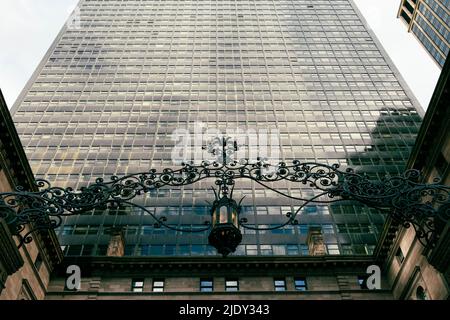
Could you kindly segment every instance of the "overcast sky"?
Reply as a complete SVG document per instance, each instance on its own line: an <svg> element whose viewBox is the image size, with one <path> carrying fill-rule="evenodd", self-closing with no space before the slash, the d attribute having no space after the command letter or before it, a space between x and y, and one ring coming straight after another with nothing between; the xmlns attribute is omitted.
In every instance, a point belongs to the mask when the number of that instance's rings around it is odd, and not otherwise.
<svg viewBox="0 0 450 320"><path fill-rule="evenodd" d="M17 97L37 66L73 9L79 0L0 0L0 42L2 46L0 52L0 85L9 107L13 105ZM406 27L396 16L400 0L354 0L397 67L424 109L427 107L439 75L440 70L419 43L412 35L407 33Z"/></svg>

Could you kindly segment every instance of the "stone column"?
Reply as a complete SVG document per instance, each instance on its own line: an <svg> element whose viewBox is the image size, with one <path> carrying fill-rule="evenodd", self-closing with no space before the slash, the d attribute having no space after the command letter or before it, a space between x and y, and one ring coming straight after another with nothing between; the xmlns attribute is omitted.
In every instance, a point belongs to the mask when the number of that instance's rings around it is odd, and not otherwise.
<svg viewBox="0 0 450 320"><path fill-rule="evenodd" d="M122 227L113 227L108 230L108 234L110 234L110 239L107 250L107 256L118 257L124 256L125 246L125 241L123 229Z"/></svg>
<svg viewBox="0 0 450 320"><path fill-rule="evenodd" d="M325 247L323 235L320 227L310 227L308 231L307 242L309 249L309 254L312 256L316 256L325 255L326 253L326 249Z"/></svg>

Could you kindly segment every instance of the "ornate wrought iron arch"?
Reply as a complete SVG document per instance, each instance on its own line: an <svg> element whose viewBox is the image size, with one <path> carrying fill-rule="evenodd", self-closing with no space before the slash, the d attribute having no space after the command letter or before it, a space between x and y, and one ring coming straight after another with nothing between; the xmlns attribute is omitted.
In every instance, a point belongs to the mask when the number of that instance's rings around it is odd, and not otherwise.
<svg viewBox="0 0 450 320"><path fill-rule="evenodd" d="M402 176L387 177L379 181L370 180L366 175L356 173L353 169L340 170L338 164L332 165L313 163L305 163L295 160L290 163L281 162L274 166L258 161L251 164L247 159L238 161L210 162L205 161L199 165L184 164L178 169L165 169L160 172L153 169L147 172L132 174L121 177L113 176L107 182L102 178L97 178L94 184L76 190L51 186L48 181L41 179L36 180L37 192L29 192L18 186L15 191L0 193L0 215L12 228L20 239L20 246L31 241L33 232L42 229L56 228L62 224L62 217L81 214L94 209L116 208L125 205L137 207L144 211L154 218L156 227L162 227L185 232L202 232L210 229L210 221L205 221L205 227L198 229L177 228L167 223L166 217L156 215L143 205L136 204L132 200L137 197L163 187L179 187L192 184L207 179L214 179L220 193L231 197L236 180L248 179L281 195L301 202L297 210L286 214L286 221L276 226L263 228L249 225L244 217L239 220L239 226L250 229L261 230L271 230L298 223L297 216L306 205L313 203L329 204L341 201L352 200L384 211L406 228L413 226L421 243L428 247L433 247L437 242L439 235L438 226L446 223L450 216L450 186L442 185L439 180L429 184L420 183L420 172L416 170L407 170ZM299 185L307 185L315 189L318 194L308 199L287 195L269 186L269 182L286 181ZM32 227L25 234L21 233L27 225Z"/></svg>

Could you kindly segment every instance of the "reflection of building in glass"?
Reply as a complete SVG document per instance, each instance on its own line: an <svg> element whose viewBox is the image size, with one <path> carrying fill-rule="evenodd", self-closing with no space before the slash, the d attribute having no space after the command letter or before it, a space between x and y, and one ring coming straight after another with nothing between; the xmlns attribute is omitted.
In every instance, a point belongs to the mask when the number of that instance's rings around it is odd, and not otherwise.
<svg viewBox="0 0 450 320"><path fill-rule="evenodd" d="M350 0L286 1L149 1L81 1L80 28L64 28L49 51L14 107L14 119L35 174L49 180L55 185L78 188L100 176L121 175L172 166L171 153L174 144L170 133L179 128L192 129L199 121L214 129L279 129L282 159L348 164L379 179L386 173L397 174L403 167L419 127L418 106L362 21ZM308 255L307 237L310 227L321 227L327 254L372 254L383 220L380 216L356 204L349 203L339 206L310 205L301 214L298 225L272 231L244 231L242 244L234 255ZM68 217L58 233L67 256L106 255L111 227L124 226L125 255L160 256L197 256L216 255L215 249L207 245L207 233L192 234L154 228L152 218L132 209L126 208L111 212L95 211L88 215ZM202 227L209 208L207 202L214 199L210 180L180 189L161 189L140 200L158 215L167 215L169 224L195 228ZM237 185L235 198L245 196L243 214L249 222L262 226L276 225L285 220L284 213L295 210L297 203L248 182ZM314 191L283 183L272 186L294 196L310 197Z"/></svg>
<svg viewBox="0 0 450 320"><path fill-rule="evenodd" d="M408 32L412 32L423 45L438 64L442 68L450 49L450 0L401 0L398 16L408 25Z"/></svg>
<svg viewBox="0 0 450 320"><path fill-rule="evenodd" d="M348 165L358 172L364 172L375 179L382 179L378 169L382 167L390 174L399 175L404 172L406 163L415 139L415 135L419 129L417 125L421 118L417 115L412 115L407 111L400 110L393 108L382 108L373 130L369 133L371 144L356 152L348 152ZM349 202L347 204L330 206L344 254L371 254L377 242L377 235L382 232L384 218L376 209L362 205L358 206L353 203ZM346 217L350 212L358 215L359 221L347 222Z"/></svg>

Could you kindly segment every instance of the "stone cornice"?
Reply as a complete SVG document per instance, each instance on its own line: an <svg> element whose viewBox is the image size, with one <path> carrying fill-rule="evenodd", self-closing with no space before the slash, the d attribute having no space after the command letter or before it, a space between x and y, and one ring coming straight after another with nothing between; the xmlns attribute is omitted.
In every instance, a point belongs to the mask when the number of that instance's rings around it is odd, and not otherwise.
<svg viewBox="0 0 450 320"><path fill-rule="evenodd" d="M239 274L253 275L282 274L296 274L304 272L322 274L348 273L353 274L357 272L365 273L367 266L374 264L373 256L340 256L300 256L250 257L230 257L226 258L218 257L66 257L58 269L59 275L64 275L68 265L78 265L83 275L102 275L141 274L145 272L162 276L189 276L206 274L210 275Z"/></svg>

